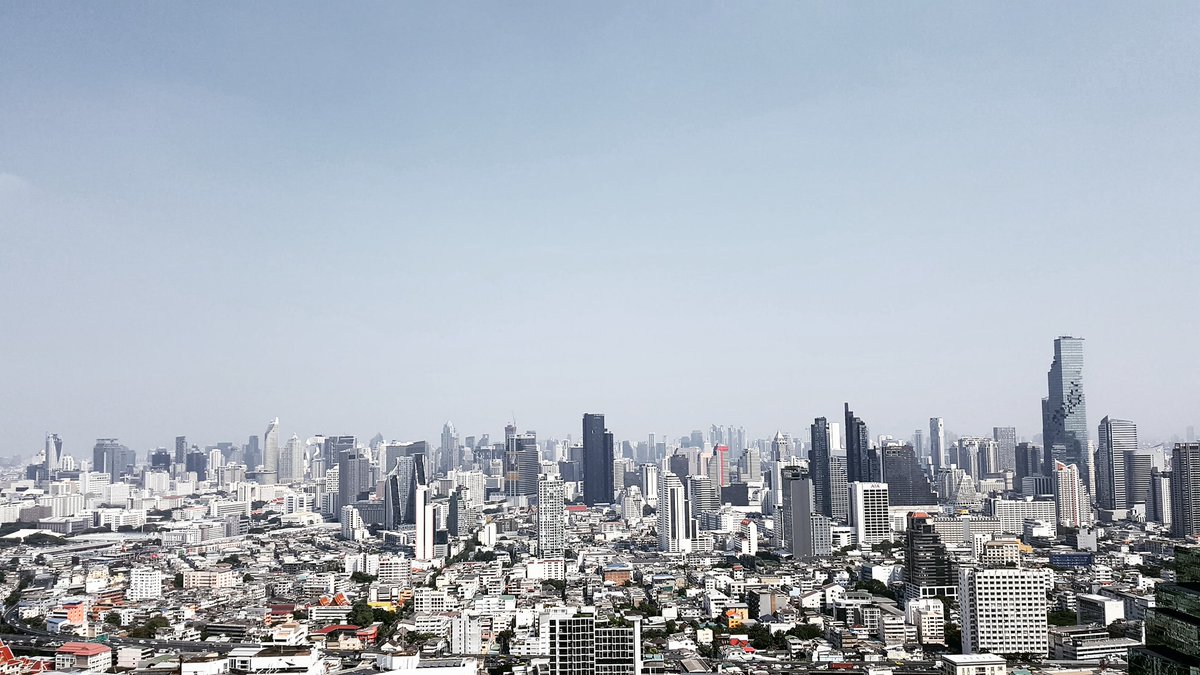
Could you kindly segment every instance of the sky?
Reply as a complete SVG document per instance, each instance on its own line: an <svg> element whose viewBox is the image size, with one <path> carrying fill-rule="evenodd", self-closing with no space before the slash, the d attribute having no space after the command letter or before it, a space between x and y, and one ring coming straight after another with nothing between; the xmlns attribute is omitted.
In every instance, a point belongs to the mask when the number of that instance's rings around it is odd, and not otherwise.
<svg viewBox="0 0 1200 675"><path fill-rule="evenodd" d="M1015 426L1024 438L1037 433L1054 336L1085 337L1085 388L1091 432L1105 413L1136 421L1146 439L1168 439L1200 421L1200 232L1200 3L782 3L104 3L0 2L0 439L0 455L33 455L48 431L63 435L65 452L84 457L96 437L116 437L139 451L170 443L180 433L201 444L260 434L275 416L284 434L436 439L447 418L464 434L500 434L508 421L548 437L578 436L582 412L603 412L616 437L676 436L717 423L744 426L752 439L787 430L803 435L814 416L838 417L846 400L877 434L909 435L936 414L957 434L989 435L993 426Z"/></svg>

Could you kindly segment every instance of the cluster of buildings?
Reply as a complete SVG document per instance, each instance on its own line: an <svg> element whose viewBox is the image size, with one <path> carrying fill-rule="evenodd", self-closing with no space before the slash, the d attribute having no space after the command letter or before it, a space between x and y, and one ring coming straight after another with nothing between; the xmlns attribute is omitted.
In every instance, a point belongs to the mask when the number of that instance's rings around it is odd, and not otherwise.
<svg viewBox="0 0 1200 675"><path fill-rule="evenodd" d="M1133 422L1105 416L1090 440L1082 378L1082 340L1056 339L1039 438L1022 441L1013 427L995 427L990 436L953 436L938 417L906 439L873 435L847 403L839 419L815 418L803 437L780 432L759 441L733 426L618 443L601 414L584 414L579 440L545 440L507 425L502 439L461 435L447 422L437 443L331 436L282 439L278 418L244 444L189 445L185 436L140 457L114 439L98 439L88 460L64 454L62 438L50 434L38 462L0 482L0 540L12 551L2 582L11 626L48 641L39 647L13 644L5 672L194 670L198 673L322 673L358 667L364 658L382 670L464 675L480 670L546 675L637 675L673 672L850 670L871 673L1103 672L1164 673L1195 658L1200 566L1191 544L1200 533L1200 443L1145 447Z"/></svg>

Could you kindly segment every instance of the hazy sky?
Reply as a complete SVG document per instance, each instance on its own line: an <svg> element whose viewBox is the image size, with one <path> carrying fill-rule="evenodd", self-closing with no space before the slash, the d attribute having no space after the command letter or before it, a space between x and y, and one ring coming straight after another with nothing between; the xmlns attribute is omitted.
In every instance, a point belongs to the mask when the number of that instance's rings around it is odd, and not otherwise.
<svg viewBox="0 0 1200 675"><path fill-rule="evenodd" d="M97 436L113 436L142 451L184 433L200 444L260 434L275 415L285 436L336 433L434 439L448 417L464 434L499 433L507 419L547 436L579 435L581 412L605 412L618 439L682 433L714 423L744 425L753 439L783 429L803 434L815 415L838 416L846 399L877 433L909 434L936 414L956 433L988 434L994 425L1015 425L1024 437L1040 432L1040 405L1056 334L1084 335L1089 426L1108 413L1138 421L1145 437L1167 437L1200 420L1200 3L1173 3L328 3L60 3L8 1L0 13L0 454L34 453L48 430L64 435L67 451L82 457Z"/></svg>

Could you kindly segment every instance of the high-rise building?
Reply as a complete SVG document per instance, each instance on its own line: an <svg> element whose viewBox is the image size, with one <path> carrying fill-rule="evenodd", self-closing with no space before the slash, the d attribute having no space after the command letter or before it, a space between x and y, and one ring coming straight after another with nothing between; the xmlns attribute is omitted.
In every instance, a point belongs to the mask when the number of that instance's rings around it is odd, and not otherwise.
<svg viewBox="0 0 1200 675"><path fill-rule="evenodd" d="M703 530L716 529L718 524L714 519L721 504L720 489L711 477L694 475L687 478L688 500L691 508L690 519L696 524L697 528Z"/></svg>
<svg viewBox="0 0 1200 675"><path fill-rule="evenodd" d="M906 531L905 580L905 600L909 601L938 596L957 597L957 582L946 547L934 526L932 517L924 512L915 512L908 515L908 526Z"/></svg>
<svg viewBox="0 0 1200 675"><path fill-rule="evenodd" d="M92 463L90 468L93 472L106 473L110 473L113 461L113 454L116 448L121 447L117 439L97 439L95 446L94 444Z"/></svg>
<svg viewBox="0 0 1200 675"><path fill-rule="evenodd" d="M127 592L127 599L136 602L157 599L162 597L162 574L160 570L148 567L138 567L129 571L129 586Z"/></svg>
<svg viewBox="0 0 1200 675"><path fill-rule="evenodd" d="M843 523L848 522L849 512L849 492L847 474L847 461L845 455L835 454L830 457L830 472L831 512L830 517L835 521Z"/></svg>
<svg viewBox="0 0 1200 675"><path fill-rule="evenodd" d="M435 503L433 503L429 488L423 485L418 485L415 498L416 524L414 550L414 557L418 560L429 560L435 557L435 532L437 528Z"/></svg>
<svg viewBox="0 0 1200 675"><path fill-rule="evenodd" d="M1144 630L1146 646L1130 649L1128 661L1128 675L1194 675L1200 671L1200 584L1190 577L1186 580L1181 576L1179 583L1160 583L1155 586L1155 599L1153 607L1147 610ZM1180 547L1175 548L1177 568L1182 571L1200 570L1200 558L1196 555L1194 547ZM1189 558L1190 565L1182 562L1182 558Z"/></svg>
<svg viewBox="0 0 1200 675"><path fill-rule="evenodd" d="M1176 443L1172 455L1172 467L1170 484L1171 492L1171 519L1173 536L1181 538L1200 534L1200 443Z"/></svg>
<svg viewBox="0 0 1200 675"><path fill-rule="evenodd" d="M439 449L439 459L438 468L442 473L446 473L461 466L461 453L459 443L459 437L452 422L448 421L444 424L441 436L441 445Z"/></svg>
<svg viewBox="0 0 1200 675"><path fill-rule="evenodd" d="M180 465L185 464L188 447L186 436L175 436L174 459L174 463Z"/></svg>
<svg viewBox="0 0 1200 675"><path fill-rule="evenodd" d="M828 421L823 417L818 417L810 427L810 433L811 443L809 453L809 468L813 485L814 511L828 517L833 518L833 499L832 495L830 433Z"/></svg>
<svg viewBox="0 0 1200 675"><path fill-rule="evenodd" d="M1161 471L1157 468L1152 468L1151 473L1150 486L1148 490L1146 506L1146 519L1151 522L1155 522L1169 526L1172 522L1171 510L1172 506L1171 479L1171 472Z"/></svg>
<svg viewBox="0 0 1200 675"><path fill-rule="evenodd" d="M782 469L782 479L784 503L776 517L777 539L780 546L788 549L795 558L804 559L831 555L830 519L814 510L814 489L809 472L800 466L789 466Z"/></svg>
<svg viewBox="0 0 1200 675"><path fill-rule="evenodd" d="M626 616L618 623L595 618L594 610L571 607L556 607L543 612L539 618L538 635L540 653L550 656L546 675L639 675L643 672L642 643L640 625L641 617L637 615Z"/></svg>
<svg viewBox="0 0 1200 675"><path fill-rule="evenodd" d="M1040 447L1032 443L1024 442L1017 445L1015 456L1015 471L1014 484L1020 491L1023 479L1029 476L1044 475L1042 468L1042 451Z"/></svg>
<svg viewBox="0 0 1200 675"><path fill-rule="evenodd" d="M935 476L941 468L947 464L945 455L946 451L946 443L943 418L939 417L930 417L930 453L932 460Z"/></svg>
<svg viewBox="0 0 1200 675"><path fill-rule="evenodd" d="M992 653L997 654L1029 654L1043 658L1048 652L1047 571L1015 568L974 568L964 567L959 570L959 598L962 620L962 638L961 649L964 654Z"/></svg>
<svg viewBox="0 0 1200 675"><path fill-rule="evenodd" d="M877 455L871 447L869 431L864 421L853 414L847 402L844 407L846 430L846 447L848 482L877 482L882 480L881 469Z"/></svg>
<svg viewBox="0 0 1200 675"><path fill-rule="evenodd" d="M338 490L337 503L338 507L349 505L367 496L374 488L373 468L367 450L360 448L351 448L340 452L338 463Z"/></svg>
<svg viewBox="0 0 1200 675"><path fill-rule="evenodd" d="M506 446L504 458L505 478L504 488L506 496L532 496L538 493L538 477L540 465L537 440L534 432L530 431L523 434L515 434L506 437Z"/></svg>
<svg viewBox="0 0 1200 675"><path fill-rule="evenodd" d="M1133 508L1137 505L1148 505L1151 477L1154 466L1154 457L1149 453L1138 450L1124 453L1126 508Z"/></svg>
<svg viewBox="0 0 1200 675"><path fill-rule="evenodd" d="M730 448L726 445L718 445L714 447L714 465L715 473L709 473L718 487L727 487L731 484L730 467Z"/></svg>
<svg viewBox="0 0 1200 675"><path fill-rule="evenodd" d="M685 488L678 475L667 471L659 476L658 485L657 528L660 551L671 553L688 553L691 549L690 509Z"/></svg>
<svg viewBox="0 0 1200 675"><path fill-rule="evenodd" d="M386 476L384 497L385 505L384 526L390 530L397 529L402 524L416 524L416 496L417 488L427 484L424 463L424 455L420 453L397 456L391 470ZM477 497L472 491L471 498Z"/></svg>
<svg viewBox="0 0 1200 675"><path fill-rule="evenodd" d="M739 480L743 483L762 481L762 459L761 450L757 447L748 447L739 460Z"/></svg>
<svg viewBox="0 0 1200 675"><path fill-rule="evenodd" d="M895 505L911 506L926 505L935 505L939 502L931 489L927 475L918 462L915 451L910 445L890 446L881 449L884 481L888 484L890 504Z"/></svg>
<svg viewBox="0 0 1200 675"><path fill-rule="evenodd" d="M1055 498L1058 522L1059 526L1077 528L1090 522L1090 500L1080 478L1078 467L1074 465L1067 465L1058 460L1054 466L1054 482Z"/></svg>
<svg viewBox="0 0 1200 675"><path fill-rule="evenodd" d="M279 441L279 418L273 418L269 423L264 434L263 453L263 464L265 481L272 482L276 481L278 476L280 448Z"/></svg>
<svg viewBox="0 0 1200 675"><path fill-rule="evenodd" d="M1133 422L1105 416L1098 427L1099 445L1096 455L1096 498L1100 508L1112 510L1126 508L1127 504L1126 493L1125 454L1137 450L1137 438L1136 427Z"/></svg>
<svg viewBox="0 0 1200 675"><path fill-rule="evenodd" d="M614 497L614 446L613 435L605 428L605 415L588 413L583 415L583 496L585 504L589 506L611 503Z"/></svg>
<svg viewBox="0 0 1200 675"><path fill-rule="evenodd" d="M244 461L248 470L253 470L262 465L263 459L258 435L250 435L244 451Z"/></svg>
<svg viewBox="0 0 1200 675"><path fill-rule="evenodd" d="M302 481L305 473L305 445L295 433L280 452L278 469L276 478L278 483L290 483Z"/></svg>
<svg viewBox="0 0 1200 675"><path fill-rule="evenodd" d="M1042 400L1043 440L1046 456L1043 461L1045 465L1053 467L1054 460L1083 467L1091 463L1087 455L1088 430L1086 419L1086 404L1082 382L1083 360L1083 339L1063 335L1054 341L1054 357L1048 375L1048 396Z"/></svg>
<svg viewBox="0 0 1200 675"><path fill-rule="evenodd" d="M912 444L918 458L923 464L928 455L924 440L925 432L921 429L917 429L913 431Z"/></svg>
<svg viewBox="0 0 1200 675"><path fill-rule="evenodd" d="M993 427L993 438L997 444L997 467L991 471L997 473L1004 470L1015 470L1016 466L1015 454L1017 443L1017 436L1015 427Z"/></svg>
<svg viewBox="0 0 1200 675"><path fill-rule="evenodd" d="M886 483L872 482L849 482L849 520L859 546L869 546L891 539L888 486Z"/></svg>
<svg viewBox="0 0 1200 675"><path fill-rule="evenodd" d="M321 451L321 456L324 462L324 467L327 469L338 465L341 453L346 450L352 449L357 446L356 437L351 435L343 436L324 436L320 437ZM426 467L431 470L434 467Z"/></svg>
<svg viewBox="0 0 1200 675"><path fill-rule="evenodd" d="M538 500L537 515L538 537L537 543L539 558L561 558L565 551L565 528L564 483L560 479L543 476L538 482Z"/></svg>
<svg viewBox="0 0 1200 675"><path fill-rule="evenodd" d="M47 434L45 441L44 458L44 470L47 480L60 469L62 453L62 440L58 434Z"/></svg>

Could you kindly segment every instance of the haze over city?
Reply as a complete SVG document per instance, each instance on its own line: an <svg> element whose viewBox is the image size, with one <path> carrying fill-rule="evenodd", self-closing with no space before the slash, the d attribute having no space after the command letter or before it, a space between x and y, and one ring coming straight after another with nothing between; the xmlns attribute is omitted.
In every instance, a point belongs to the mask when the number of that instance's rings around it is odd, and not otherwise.
<svg viewBox="0 0 1200 675"><path fill-rule="evenodd" d="M862 7L776 4L524 6L278 6L0 4L0 305L4 311L0 405L6 456L35 454L50 430L82 457L97 437L115 437L141 452L185 434L201 443L245 439L278 415L286 432L434 439L447 418L466 433L498 433L511 420L548 438L577 434L580 413L601 410L619 439L682 434L714 424L742 425L757 439L784 428L802 436L814 416L836 417L847 400L877 434L908 435L939 415L955 433L987 435L993 426L1013 426L1026 439L1037 434L1054 336L1086 337L1084 379L1093 421L1107 414L1138 421L1142 441L1171 440L1196 421L1199 190L1200 9L1189 3Z"/></svg>

